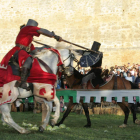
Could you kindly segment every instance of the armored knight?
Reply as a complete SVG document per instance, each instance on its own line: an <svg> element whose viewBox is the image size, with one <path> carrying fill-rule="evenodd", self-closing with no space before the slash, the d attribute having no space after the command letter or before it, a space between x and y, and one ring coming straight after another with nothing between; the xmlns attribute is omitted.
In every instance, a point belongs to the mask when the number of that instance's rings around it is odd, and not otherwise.
<svg viewBox="0 0 140 140"><path fill-rule="evenodd" d="M32 58L29 52L35 50L34 45L32 43L33 37L35 36L39 37L40 35L41 34L51 38L55 38L57 41L61 41L62 39L62 38L56 35L55 35L53 31L51 32L45 29L37 27L38 25L38 24L35 20L31 19L29 19L26 25L27 26L22 27L16 39L15 43L15 47L12 48L5 56L2 60L1 62L1 66L3 67L7 67L10 59L13 57L15 61L19 64L19 66L21 69L21 79L17 81L15 85L16 87L20 87L26 89L26 90L30 90L27 86L27 85L26 81L29 75L30 70L32 66Z"/></svg>
<svg viewBox="0 0 140 140"><path fill-rule="evenodd" d="M92 80L92 82L95 88L99 88L99 84L102 83L103 83L103 79L101 77L102 69L101 69L103 54L102 52L98 51L100 47L101 44L95 41L94 40L91 50L95 51L93 52L85 51L83 54L83 55L80 60L80 63L81 67L90 67L91 69L89 73L88 71L88 75L87 73L82 80L82 84L84 89L88 88L87 87L87 82L90 80Z"/></svg>

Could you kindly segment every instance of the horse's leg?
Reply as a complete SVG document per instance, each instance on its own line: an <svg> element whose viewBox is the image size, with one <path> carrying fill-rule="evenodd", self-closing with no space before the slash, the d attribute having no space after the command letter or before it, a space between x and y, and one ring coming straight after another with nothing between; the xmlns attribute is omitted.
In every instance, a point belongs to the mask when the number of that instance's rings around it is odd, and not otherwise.
<svg viewBox="0 0 140 140"><path fill-rule="evenodd" d="M44 100L44 102L47 108L47 113L46 117L43 122L43 124L39 127L39 131L42 132L44 131L49 121L52 110L52 102L47 102L49 101Z"/></svg>
<svg viewBox="0 0 140 140"><path fill-rule="evenodd" d="M130 112L128 107L123 103L119 102L118 104L121 108L123 111L125 115L124 124L123 124L118 127L126 127L129 115L129 111Z"/></svg>
<svg viewBox="0 0 140 140"><path fill-rule="evenodd" d="M61 124L63 124L64 121L71 111L72 109L72 108L76 105L72 103L74 102L69 102L67 109L64 114L63 117L60 121L60 122L55 125L58 126ZM59 109L60 109L60 108L59 107Z"/></svg>
<svg viewBox="0 0 140 140"><path fill-rule="evenodd" d="M88 107L87 103L82 103L83 109L84 109L87 120L87 124L83 127L91 127L91 121L90 120Z"/></svg>
<svg viewBox="0 0 140 140"><path fill-rule="evenodd" d="M31 132L27 130L26 129L21 127L17 124L15 123L10 114L10 109L8 108L10 108L8 104L4 104L0 106L0 108L2 112L2 116L4 120L4 122L5 122L14 128L19 132L23 134L23 133L27 133Z"/></svg>
<svg viewBox="0 0 140 140"><path fill-rule="evenodd" d="M11 125L10 125L6 122L4 120L3 115L1 115L1 120L3 123L4 124L5 123L9 126L11 127ZM7 104L9 108L9 109L11 113L11 104Z"/></svg>
<svg viewBox="0 0 140 140"><path fill-rule="evenodd" d="M43 123L46 118L47 114L47 108L44 102L42 104L42 121Z"/></svg>
<svg viewBox="0 0 140 140"><path fill-rule="evenodd" d="M51 119L51 125L55 125L57 122L60 116L60 103L57 97L55 95L54 102L56 106L56 110L54 115L52 115L53 119Z"/></svg>

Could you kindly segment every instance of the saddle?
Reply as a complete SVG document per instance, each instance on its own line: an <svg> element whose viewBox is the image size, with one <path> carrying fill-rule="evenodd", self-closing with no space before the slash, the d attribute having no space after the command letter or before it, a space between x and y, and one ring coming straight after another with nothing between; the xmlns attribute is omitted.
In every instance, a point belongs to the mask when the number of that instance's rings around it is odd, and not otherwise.
<svg viewBox="0 0 140 140"><path fill-rule="evenodd" d="M112 79L114 75L109 75L108 78L107 78L103 80L102 78L98 79L99 83L99 87L101 87L105 85ZM95 88L97 84L96 81L96 79L91 79L90 81L93 88Z"/></svg>
<svg viewBox="0 0 140 140"><path fill-rule="evenodd" d="M94 72L87 74L83 76L82 80L82 84L86 83L90 80L92 87L95 88L98 84L99 86L100 87L106 84L112 79L113 75L110 75L105 78L104 77L106 76L102 75L101 76L103 77L96 76L94 73Z"/></svg>

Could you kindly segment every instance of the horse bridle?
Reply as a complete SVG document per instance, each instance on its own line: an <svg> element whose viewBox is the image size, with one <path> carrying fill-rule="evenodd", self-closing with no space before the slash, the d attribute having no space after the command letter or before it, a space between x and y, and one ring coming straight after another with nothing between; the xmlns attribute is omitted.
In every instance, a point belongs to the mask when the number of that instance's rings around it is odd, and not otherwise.
<svg viewBox="0 0 140 140"><path fill-rule="evenodd" d="M73 67L71 64L71 60L73 60L78 64L79 61L76 59L73 53L72 54L70 49L69 52L69 56L62 62L64 62L70 58L70 64L64 68L69 67ZM75 69L77 67L76 65Z"/></svg>

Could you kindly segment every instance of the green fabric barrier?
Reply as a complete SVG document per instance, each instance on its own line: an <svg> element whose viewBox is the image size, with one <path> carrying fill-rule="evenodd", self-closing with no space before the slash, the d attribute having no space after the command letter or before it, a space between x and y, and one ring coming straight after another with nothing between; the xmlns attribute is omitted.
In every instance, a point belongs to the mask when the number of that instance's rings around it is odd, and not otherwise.
<svg viewBox="0 0 140 140"><path fill-rule="evenodd" d="M139 102L139 98L140 97L136 96L136 102ZM125 97L125 102L128 102L128 97Z"/></svg>
<svg viewBox="0 0 140 140"><path fill-rule="evenodd" d="M32 96L30 97L28 97L28 101L29 103L33 103L34 101L34 97ZM22 98L22 102L25 103L25 97L23 100Z"/></svg>
<svg viewBox="0 0 140 140"><path fill-rule="evenodd" d="M76 100L77 95L77 91L71 90L62 90L64 91L60 90L62 91L56 91L56 95L58 98L59 100L61 95L62 96L64 97L64 102L68 102L67 103L69 102L69 97L71 97L72 95L73 99L73 103L74 103L78 102Z"/></svg>
<svg viewBox="0 0 140 140"><path fill-rule="evenodd" d="M139 98L140 97L136 96L136 102L139 102Z"/></svg>
<svg viewBox="0 0 140 140"><path fill-rule="evenodd" d="M125 102L128 102L128 97L125 97Z"/></svg>
<svg viewBox="0 0 140 140"><path fill-rule="evenodd" d="M94 97L94 101L93 102L97 101L96 100L96 97Z"/></svg>

